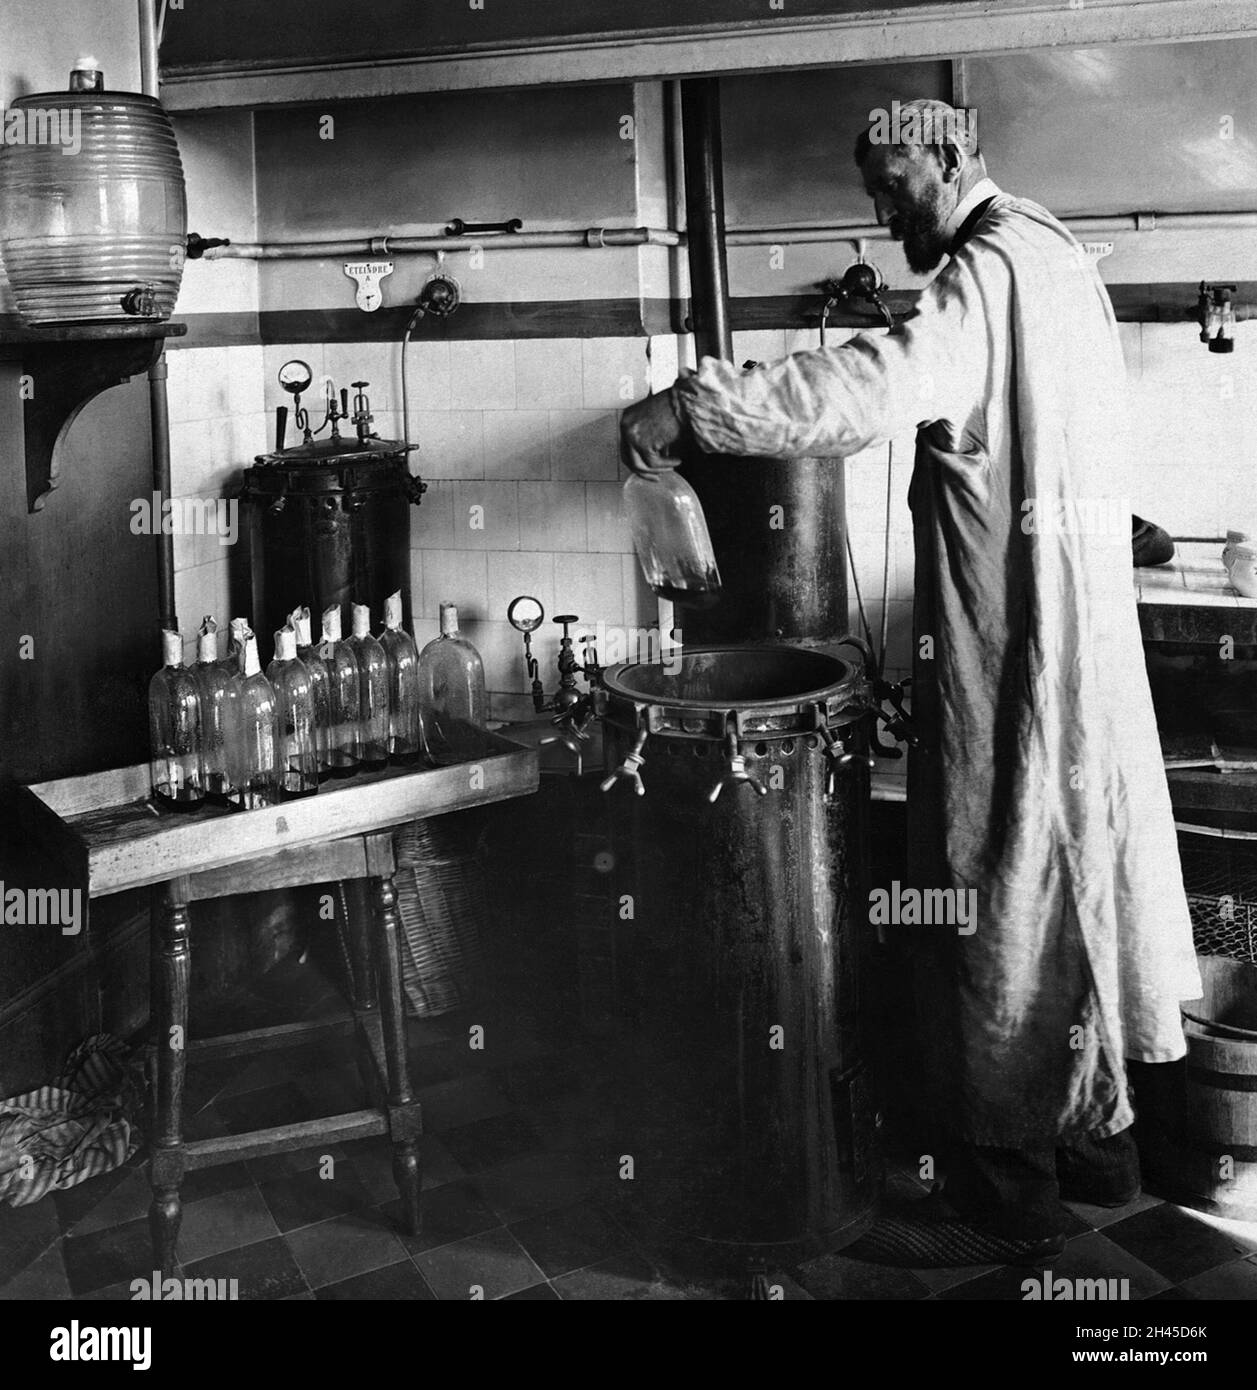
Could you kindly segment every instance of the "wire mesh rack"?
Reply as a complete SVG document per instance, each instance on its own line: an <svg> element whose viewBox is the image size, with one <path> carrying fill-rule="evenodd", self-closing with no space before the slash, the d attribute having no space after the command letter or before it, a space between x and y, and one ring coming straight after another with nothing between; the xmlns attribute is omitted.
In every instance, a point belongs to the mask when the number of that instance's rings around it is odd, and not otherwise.
<svg viewBox="0 0 1257 1390"><path fill-rule="evenodd" d="M1223 956L1257 965L1257 838L1178 823L1181 862L1197 953L1208 956Z"/></svg>

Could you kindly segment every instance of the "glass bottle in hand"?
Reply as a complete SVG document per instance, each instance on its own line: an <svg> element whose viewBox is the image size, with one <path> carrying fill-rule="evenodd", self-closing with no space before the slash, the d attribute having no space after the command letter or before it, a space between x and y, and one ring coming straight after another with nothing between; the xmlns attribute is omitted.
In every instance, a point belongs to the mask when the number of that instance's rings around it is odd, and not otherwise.
<svg viewBox="0 0 1257 1390"><path fill-rule="evenodd" d="M447 763L478 755L484 746L479 733L487 722L487 701L482 660L475 647L459 633L457 605L443 602L440 606L440 635L424 647L419 659L421 695L428 755L437 763Z"/></svg>
<svg viewBox="0 0 1257 1390"><path fill-rule="evenodd" d="M195 810L203 804L205 795L203 766L201 704L196 678L183 665L182 638L178 632L163 631L163 666L151 678L148 695L151 757L151 783L153 796L161 804L177 810Z"/></svg>
<svg viewBox="0 0 1257 1390"><path fill-rule="evenodd" d="M365 605L353 604L353 634L349 641L357 659L360 685L360 757L364 770L378 770L386 766L388 758L389 722L389 685L388 662L381 643L369 633L369 608Z"/></svg>
<svg viewBox="0 0 1257 1390"><path fill-rule="evenodd" d="M276 704L275 731L282 794L287 799L311 795L317 791L318 781L315 745L315 716L311 682L306 666L297 658L297 634L290 626L275 633L275 656L266 673L274 691Z"/></svg>
<svg viewBox="0 0 1257 1390"><path fill-rule="evenodd" d="M697 493L672 469L629 477L623 489L624 504L638 560L647 583L659 597L700 608L713 606L720 597L721 581L708 529Z"/></svg>

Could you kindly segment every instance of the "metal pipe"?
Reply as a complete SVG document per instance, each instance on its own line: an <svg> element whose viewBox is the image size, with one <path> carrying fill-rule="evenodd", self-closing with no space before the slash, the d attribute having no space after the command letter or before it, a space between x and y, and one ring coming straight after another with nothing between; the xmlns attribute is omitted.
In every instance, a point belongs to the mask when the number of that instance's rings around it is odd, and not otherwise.
<svg viewBox="0 0 1257 1390"><path fill-rule="evenodd" d="M1109 233L1202 230L1257 230L1257 211L1219 212L1200 212L1165 214L1138 212L1118 215L1073 217L1060 219L1067 228L1076 234L1105 234ZM798 227L749 228L729 231L725 239L730 246L781 245L891 239L888 228L875 224L851 223Z"/></svg>
<svg viewBox="0 0 1257 1390"><path fill-rule="evenodd" d="M350 238L320 241L271 241L264 243L234 242L204 251L205 260L228 259L274 260L417 254L472 250L596 249L646 245L678 248L687 244L686 234L675 229L646 227L619 229L594 227L583 230L538 232L486 237L479 240L441 236L400 236L363 234ZM1257 230L1257 211L1160 214L1142 213L1061 219L1064 225L1076 234L1148 233L1156 231L1220 230ZM724 232L724 244L737 247L776 244L818 244L889 239L889 230L876 224L851 223L738 229Z"/></svg>
<svg viewBox="0 0 1257 1390"><path fill-rule="evenodd" d="M732 338L729 314L728 273L725 236L719 78L703 78L683 81L681 91L687 243L691 286L691 318L696 355L732 359Z"/></svg>
<svg viewBox="0 0 1257 1390"><path fill-rule="evenodd" d="M157 0L138 0L141 79L141 90L144 94L155 98L159 96L158 29L156 7Z"/></svg>
<svg viewBox="0 0 1257 1390"><path fill-rule="evenodd" d="M153 479L153 488L164 502L170 498L172 485L169 416L167 390L168 368L164 350L148 371ZM167 535L161 524L155 525L158 607L162 629L175 630L177 626L175 591L174 544L172 533Z"/></svg>
<svg viewBox="0 0 1257 1390"><path fill-rule="evenodd" d="M681 234L673 229L645 227L618 229L594 227L583 230L539 232L489 236L479 239L439 235L421 236L364 235L360 237L321 241L275 241L264 243L233 242L223 246L208 248L204 253L205 260L222 259L282 260L395 255L442 252L447 254L474 249L483 251L576 248L599 249L647 245L673 247L683 244Z"/></svg>

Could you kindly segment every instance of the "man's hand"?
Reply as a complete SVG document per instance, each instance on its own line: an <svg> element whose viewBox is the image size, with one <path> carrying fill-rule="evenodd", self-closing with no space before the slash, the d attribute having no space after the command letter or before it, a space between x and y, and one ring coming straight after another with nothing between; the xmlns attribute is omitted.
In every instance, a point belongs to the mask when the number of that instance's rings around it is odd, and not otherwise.
<svg viewBox="0 0 1257 1390"><path fill-rule="evenodd" d="M665 391L650 396L628 408L623 414L621 422L621 457L626 467L639 475L672 469L682 462L681 453L690 433L675 405L672 391Z"/></svg>

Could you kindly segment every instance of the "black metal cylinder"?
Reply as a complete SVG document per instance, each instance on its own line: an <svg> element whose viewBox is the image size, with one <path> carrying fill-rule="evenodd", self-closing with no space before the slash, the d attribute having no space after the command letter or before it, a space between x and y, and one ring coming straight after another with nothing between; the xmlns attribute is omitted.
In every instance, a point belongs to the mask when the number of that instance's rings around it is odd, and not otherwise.
<svg viewBox="0 0 1257 1390"><path fill-rule="evenodd" d="M677 621L685 644L788 641L811 644L835 641L849 632L846 546L845 465L840 458L767 459L704 455L687 463L683 472L698 494L703 506L723 584L720 602L709 609L677 608Z"/></svg>
<svg viewBox="0 0 1257 1390"><path fill-rule="evenodd" d="M645 731L642 797L613 787L616 839L632 846L632 861L619 892L632 913L623 998L632 1057L623 1094L623 1150L636 1158L629 1195L649 1217L692 1237L731 1244L817 1242L834 1247L858 1232L875 1199L878 1177L875 1113L866 1078L861 1030L861 959L866 949L867 686L852 665L821 653L782 646L687 650L675 675L659 664L618 666L606 673L607 766L621 764ZM766 791L728 780L714 802L708 798L736 754Z"/></svg>
<svg viewBox="0 0 1257 1390"><path fill-rule="evenodd" d="M331 605L367 604L378 618L388 594L401 590L404 625L411 625L409 507L418 498L419 484L408 472L405 444L376 440L363 447L349 441L328 441L261 457L245 474L240 496L249 538L250 576L254 629L267 634L282 626L293 608L309 605L318 633L318 614Z"/></svg>

